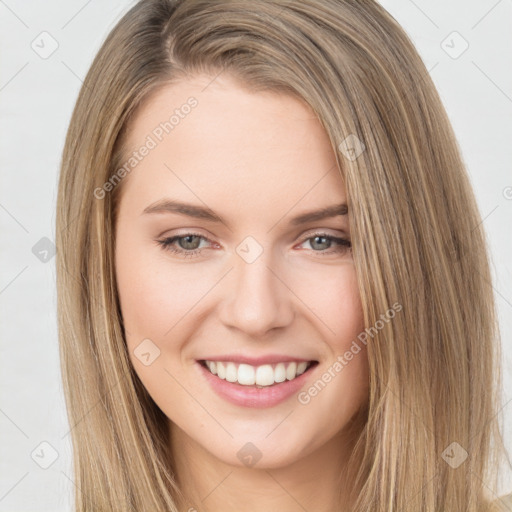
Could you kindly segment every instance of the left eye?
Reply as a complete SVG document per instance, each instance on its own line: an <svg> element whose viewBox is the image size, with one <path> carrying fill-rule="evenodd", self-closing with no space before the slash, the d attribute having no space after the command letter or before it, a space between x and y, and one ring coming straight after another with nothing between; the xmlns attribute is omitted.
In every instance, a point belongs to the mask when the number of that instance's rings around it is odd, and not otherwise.
<svg viewBox="0 0 512 512"><path fill-rule="evenodd" d="M188 234L168 238L158 241L162 248L171 252L183 255L188 258L202 251L199 247L201 240L208 240L201 235L193 233L186 233ZM176 247L175 242L178 242L183 247Z"/></svg>
<svg viewBox="0 0 512 512"><path fill-rule="evenodd" d="M211 242L208 239L201 235L194 233L187 233L183 235L166 238L162 240L157 241L163 249L185 257L193 257L202 251L205 248L200 248L201 241ZM344 252L351 249L351 243L349 240L332 236L325 233L314 233L303 240L300 245L309 242L312 247L316 247L321 250L312 249L314 253L323 254L328 254ZM330 250L333 243L339 246L337 250Z"/></svg>

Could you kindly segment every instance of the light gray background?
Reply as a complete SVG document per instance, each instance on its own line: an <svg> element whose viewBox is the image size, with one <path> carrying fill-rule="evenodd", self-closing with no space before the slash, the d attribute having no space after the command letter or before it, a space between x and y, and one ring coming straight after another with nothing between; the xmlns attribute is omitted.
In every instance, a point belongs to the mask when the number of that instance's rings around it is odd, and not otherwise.
<svg viewBox="0 0 512 512"><path fill-rule="evenodd" d="M56 318L55 269L51 249L55 236L55 201L59 162L68 123L82 80L103 40L115 23L133 2L124 1L74 0L70 1L0 0L0 35L2 48L0 72L0 106L2 134L0 138L1 177L0 200L1 257L0 276L1 335L0 432L2 448L0 459L0 511L71 511L73 484L69 427L66 419L59 369ZM512 0L435 0L383 0L382 4L393 14L412 38L431 73L453 124L477 196L493 259L494 285L503 339L505 380L504 420L510 426L512 417L512 239L510 232L512 217L512 81L511 42ZM505 431L508 448L512 453L512 429L508 426ZM512 492L508 473L501 492ZM59 47L49 56L40 54L50 51L54 39Z"/></svg>

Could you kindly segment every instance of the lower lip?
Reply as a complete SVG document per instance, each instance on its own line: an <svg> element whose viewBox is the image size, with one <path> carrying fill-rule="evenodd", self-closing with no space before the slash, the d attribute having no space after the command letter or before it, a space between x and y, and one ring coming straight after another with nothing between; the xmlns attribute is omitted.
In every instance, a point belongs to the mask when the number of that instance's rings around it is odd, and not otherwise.
<svg viewBox="0 0 512 512"><path fill-rule="evenodd" d="M283 402L299 391L304 385L314 368L315 364L302 374L294 379L266 387L260 388L253 386L242 385L224 380L213 374L199 362L197 362L201 373L215 392L221 397L234 404L240 406L252 408L269 408L277 405Z"/></svg>

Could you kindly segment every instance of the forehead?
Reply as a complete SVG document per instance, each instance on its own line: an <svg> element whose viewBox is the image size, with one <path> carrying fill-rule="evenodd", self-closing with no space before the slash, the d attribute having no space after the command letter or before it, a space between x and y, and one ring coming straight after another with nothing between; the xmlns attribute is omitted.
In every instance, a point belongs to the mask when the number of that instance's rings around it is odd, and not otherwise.
<svg viewBox="0 0 512 512"><path fill-rule="evenodd" d="M201 76L167 85L157 91L141 105L129 125L125 145L125 162L133 164L123 184L123 199L143 208L150 202L168 195L203 202L213 209L217 206L232 207L236 211L252 210L262 213L272 207L274 218L277 210L284 212L302 203L305 209L346 201L345 191L330 140L312 109L304 102L292 96L274 92L250 92L229 76L222 75L215 80L209 76Z"/></svg>

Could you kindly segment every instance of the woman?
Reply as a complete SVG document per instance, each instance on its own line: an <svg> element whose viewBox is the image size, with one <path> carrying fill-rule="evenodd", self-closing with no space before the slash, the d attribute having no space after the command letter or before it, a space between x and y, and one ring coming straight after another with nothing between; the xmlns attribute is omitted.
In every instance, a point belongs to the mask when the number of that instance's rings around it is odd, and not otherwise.
<svg viewBox="0 0 512 512"><path fill-rule="evenodd" d="M496 416L499 406L499 348L487 257L479 215L449 121L422 61L397 22L376 3L334 0L278 1L142 0L115 27L98 53L80 93L67 136L60 179L57 216L59 313L62 362L74 450L77 510L154 510L489 511L502 444Z"/></svg>

